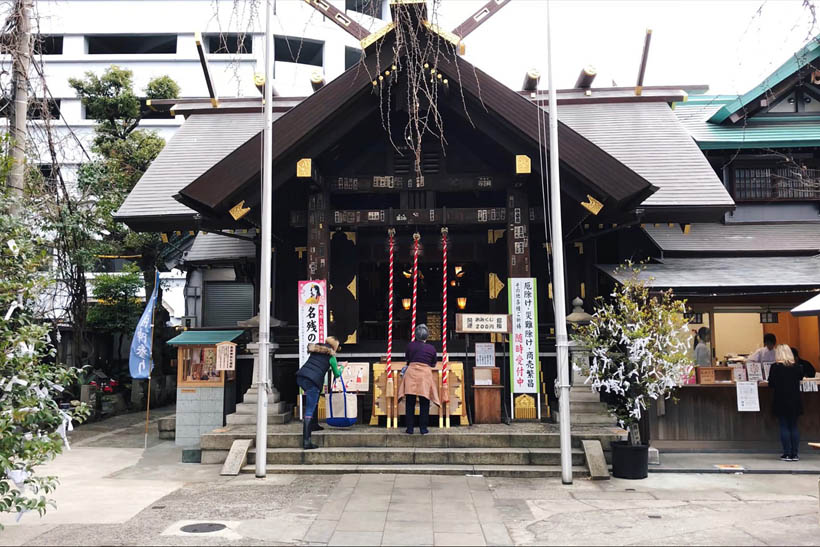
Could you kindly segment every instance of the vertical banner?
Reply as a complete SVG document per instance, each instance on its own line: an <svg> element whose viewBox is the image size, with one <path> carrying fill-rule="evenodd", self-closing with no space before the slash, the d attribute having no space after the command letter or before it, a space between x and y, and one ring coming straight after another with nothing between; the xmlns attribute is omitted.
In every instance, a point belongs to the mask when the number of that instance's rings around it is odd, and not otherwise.
<svg viewBox="0 0 820 547"><path fill-rule="evenodd" d="M510 341L512 393L539 393L538 333L537 316L537 291L535 278L509 278L509 311L512 318L512 329Z"/></svg>
<svg viewBox="0 0 820 547"><path fill-rule="evenodd" d="M132 339L129 358L129 367L132 378L137 379L143 379L148 378L153 367L152 354L153 325L154 309L156 305L159 283L159 272L155 270L154 288L136 328Z"/></svg>
<svg viewBox="0 0 820 547"><path fill-rule="evenodd" d="M299 367L301 367L308 358L307 345L315 343L321 343L325 341L327 325L327 293L325 280L298 281L299 353Z"/></svg>

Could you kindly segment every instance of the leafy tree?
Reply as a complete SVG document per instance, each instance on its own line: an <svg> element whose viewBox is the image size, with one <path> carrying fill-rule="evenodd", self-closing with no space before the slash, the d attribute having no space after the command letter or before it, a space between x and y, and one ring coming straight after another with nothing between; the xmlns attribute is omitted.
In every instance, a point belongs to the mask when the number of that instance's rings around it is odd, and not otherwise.
<svg viewBox="0 0 820 547"><path fill-rule="evenodd" d="M95 277L94 282L93 295L97 302L89 308L87 319L90 326L111 334L120 334L117 352L118 358L122 360L122 342L125 335L134 331L142 311L142 305L137 296L138 291L144 284L138 268L131 264L120 274L100 274Z"/></svg>
<svg viewBox="0 0 820 547"><path fill-rule="evenodd" d="M674 391L689 375L693 365L686 349L688 337L685 301L676 299L671 290L653 294L640 278L640 268L628 263L624 268L632 274L614 290L609 301L599 297L590 324L578 327L575 338L588 348L591 354L587 381L594 390L607 393L609 411L618 419L622 427L639 424L650 401L670 397Z"/></svg>
<svg viewBox="0 0 820 547"><path fill-rule="evenodd" d="M55 351L49 335L49 326L41 321L35 313L36 304L51 282L43 271L48 257L45 246L31 216L23 216L32 209L27 203L20 207L13 207L14 200L0 195L0 306L0 414L0 512L14 512L37 511L41 516L54 501L47 497L57 486L57 477L36 475L35 467L48 461L61 452L64 445L64 435L72 420L81 420L88 416L88 408L78 403L71 410L61 411L55 399L64 395L66 386L76 381L79 370L54 363Z"/></svg>

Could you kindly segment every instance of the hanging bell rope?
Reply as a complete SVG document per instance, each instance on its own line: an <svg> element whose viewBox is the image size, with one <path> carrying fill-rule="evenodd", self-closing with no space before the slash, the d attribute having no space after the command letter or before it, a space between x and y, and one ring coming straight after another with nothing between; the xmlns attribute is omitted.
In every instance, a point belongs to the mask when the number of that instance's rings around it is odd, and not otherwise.
<svg viewBox="0 0 820 547"><path fill-rule="evenodd" d="M449 404L449 390L448 381L449 369L448 365L449 361L447 341L448 303L448 229L445 227L441 229L442 239L443 277L442 304L442 345L443 363L441 375L442 379L442 410L439 414L440 428L442 425L443 417L446 416L446 427L450 427Z"/></svg>
<svg viewBox="0 0 820 547"><path fill-rule="evenodd" d="M418 277L418 267L419 245L420 234L417 232L413 234L414 245L413 248L413 269L412 276L413 280L412 291L411 331L411 340L415 342L415 337L417 314L417 299Z"/></svg>
<svg viewBox="0 0 820 547"><path fill-rule="evenodd" d="M387 401L389 395L393 395L395 386L394 375L392 368L393 317L394 289L394 281L395 229L388 230L389 242L389 269L388 292L388 334L386 364L386 371L387 377L385 395L387 406L386 412L387 416L387 428L391 428L391 417L397 422L397 417L392 411L396 405Z"/></svg>

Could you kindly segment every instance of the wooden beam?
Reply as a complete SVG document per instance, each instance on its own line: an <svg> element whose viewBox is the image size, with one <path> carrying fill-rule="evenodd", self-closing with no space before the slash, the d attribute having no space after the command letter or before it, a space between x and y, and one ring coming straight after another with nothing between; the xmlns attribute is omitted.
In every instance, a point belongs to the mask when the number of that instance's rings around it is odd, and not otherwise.
<svg viewBox="0 0 820 547"><path fill-rule="evenodd" d="M506 209L502 207L488 207L484 208L443 208L421 209L379 209L357 210L333 210L328 224L332 227L350 227L354 228L372 226L376 227L399 226L411 226L460 225L473 226L477 224L502 226L506 218ZM298 212L291 212L291 225L297 228L304 223L304 216ZM307 222L308 226L312 220L308 218Z"/></svg>
<svg viewBox="0 0 820 547"><path fill-rule="evenodd" d="M635 90L635 95L642 95L644 77L647 63L652 32L651 29L647 29L646 34L645 41L639 72L638 78Z"/></svg>
<svg viewBox="0 0 820 547"><path fill-rule="evenodd" d="M321 72L317 70L312 73L310 78L311 86L313 91L317 91L325 85L325 81L324 77Z"/></svg>
<svg viewBox="0 0 820 547"><path fill-rule="evenodd" d="M592 83L597 73L596 69L591 66L587 66L582 69L577 80L576 79L575 88L587 89L591 88Z"/></svg>
<svg viewBox="0 0 820 547"><path fill-rule="evenodd" d="M211 103L213 107L217 107L219 105L219 101L213 81L211 77L207 60L202 41L201 33L197 31L195 34L195 41L198 54L208 90Z"/></svg>
<svg viewBox="0 0 820 547"><path fill-rule="evenodd" d="M519 189L509 189L507 195L507 229L506 233L508 257L508 277L530 277L529 226L529 210L526 192Z"/></svg>
<svg viewBox="0 0 820 547"><path fill-rule="evenodd" d="M475 30L501 9L505 5L509 3L509 0L490 0L451 32L460 38L463 39Z"/></svg>
<svg viewBox="0 0 820 547"><path fill-rule="evenodd" d="M363 27L337 8L327 0L303 0L309 5L330 19L334 23L359 41L367 37L370 33Z"/></svg>
<svg viewBox="0 0 820 547"><path fill-rule="evenodd" d="M325 179L328 184L328 189L333 193L395 193L402 190L464 191L492 191L505 188L512 183L512 177L508 175L489 174L485 175L434 174L421 177L395 175L344 175Z"/></svg>
<svg viewBox="0 0 820 547"><path fill-rule="evenodd" d="M540 72L534 68L527 71L521 88L525 91L529 91L533 92L537 90L537 87L540 80Z"/></svg>

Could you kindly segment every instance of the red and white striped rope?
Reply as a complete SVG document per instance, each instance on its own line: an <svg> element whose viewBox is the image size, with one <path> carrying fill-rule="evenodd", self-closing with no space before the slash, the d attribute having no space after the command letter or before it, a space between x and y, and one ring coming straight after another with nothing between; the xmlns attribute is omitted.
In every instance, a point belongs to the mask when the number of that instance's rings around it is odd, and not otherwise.
<svg viewBox="0 0 820 547"><path fill-rule="evenodd" d="M418 269L419 240L420 236L419 232L413 235L414 242L413 253L413 275L412 298L411 325L411 340L415 341L417 301Z"/></svg>
<svg viewBox="0 0 820 547"><path fill-rule="evenodd" d="M447 338L448 298L448 243L447 238L448 232L447 228L442 228L443 273L442 310L442 340L443 360L442 383L447 386L448 378L448 364L449 360L448 355Z"/></svg>
<svg viewBox="0 0 820 547"><path fill-rule="evenodd" d="M393 378L392 361L393 324L394 283L394 233L391 229L389 232L389 277L388 300L388 333L386 366L387 370L387 379Z"/></svg>

